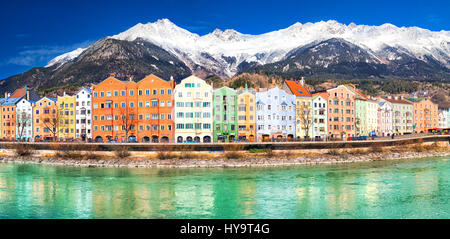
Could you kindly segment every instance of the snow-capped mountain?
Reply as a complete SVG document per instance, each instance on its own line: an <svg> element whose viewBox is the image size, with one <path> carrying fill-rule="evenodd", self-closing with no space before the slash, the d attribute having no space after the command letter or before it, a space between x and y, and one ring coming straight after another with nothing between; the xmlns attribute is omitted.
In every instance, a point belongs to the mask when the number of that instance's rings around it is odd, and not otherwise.
<svg viewBox="0 0 450 239"><path fill-rule="evenodd" d="M357 25L353 24L345 25L332 20L306 24L296 23L288 28L259 35L242 34L234 30L228 30L222 31L218 29L209 34L202 36L197 35L179 27L167 19L162 19L153 23L139 24L122 33L111 37L115 39L131 41L141 38L150 42L177 56L189 66L199 65L225 76L232 76L238 72L238 66L244 62L262 65L279 61L283 59L287 53L296 48L309 44L335 38L341 38L371 52L376 56L383 53L383 49L392 47L400 49L407 54L422 60L426 60L426 56L431 56L450 69L450 31L434 32L416 27L397 27L391 24L385 24L378 26Z"/></svg>
<svg viewBox="0 0 450 239"><path fill-rule="evenodd" d="M332 20L313 23L296 23L287 28L259 35L243 34L231 29L223 30L217 29L208 34L201 36L179 27L166 18L152 23L139 24L119 34L101 39L85 49L80 49L61 55L50 61L46 67L34 68L25 73L10 77L0 83L4 89L12 89L28 84L38 87L50 87L61 83L65 84L99 82L112 71L126 78L143 76L152 73L165 78L173 77L178 81L183 77L193 73L202 76L216 75L222 77L231 77L239 73L260 71L292 77L305 76L319 76L330 77L341 76L345 78L357 79L373 77L384 78L422 79L432 81L438 80L446 82L450 80L450 31L432 31L415 27L399 27L389 24L378 26L357 25L353 23L346 25Z"/></svg>

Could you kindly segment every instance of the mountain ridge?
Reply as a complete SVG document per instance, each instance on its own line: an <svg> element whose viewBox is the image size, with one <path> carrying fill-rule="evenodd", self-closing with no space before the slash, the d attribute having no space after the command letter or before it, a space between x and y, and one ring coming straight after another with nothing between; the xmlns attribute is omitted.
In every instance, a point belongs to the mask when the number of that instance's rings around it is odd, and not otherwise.
<svg viewBox="0 0 450 239"><path fill-rule="evenodd" d="M151 73L164 77L181 77L191 74L207 77L215 75L224 78L230 78L235 75L247 72L264 71L268 73L287 75L288 77L326 75L339 75L349 79L360 78L386 78L393 77L407 79L420 79L428 81L448 81L450 77L450 31L432 31L416 27L397 27L391 24L377 26L357 25L353 23L346 25L333 20L302 24L296 23L286 28L258 35L243 34L232 29L221 30L217 29L208 34L201 36L179 27L166 18L155 22L144 24L140 23L121 33L101 39L84 49L79 49L59 56L50 61L45 67L34 68L27 72L10 77L0 82L3 91L22 86L27 82L33 87L47 87L59 84L97 82L113 71L124 77L139 77ZM105 43L111 43L110 48L102 48ZM94 49L104 49L103 53Z"/></svg>

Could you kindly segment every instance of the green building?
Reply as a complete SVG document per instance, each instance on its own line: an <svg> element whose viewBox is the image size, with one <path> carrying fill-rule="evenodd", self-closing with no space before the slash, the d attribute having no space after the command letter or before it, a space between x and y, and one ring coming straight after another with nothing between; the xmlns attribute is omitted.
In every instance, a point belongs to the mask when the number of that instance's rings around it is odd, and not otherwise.
<svg viewBox="0 0 450 239"><path fill-rule="evenodd" d="M367 103L365 99L357 98L355 100L355 132L357 136L367 136Z"/></svg>
<svg viewBox="0 0 450 239"><path fill-rule="evenodd" d="M237 92L229 87L222 87L222 88L215 90L213 95L214 113L214 126L213 137L215 142L233 142L237 137L237 106L236 108L237 100Z"/></svg>

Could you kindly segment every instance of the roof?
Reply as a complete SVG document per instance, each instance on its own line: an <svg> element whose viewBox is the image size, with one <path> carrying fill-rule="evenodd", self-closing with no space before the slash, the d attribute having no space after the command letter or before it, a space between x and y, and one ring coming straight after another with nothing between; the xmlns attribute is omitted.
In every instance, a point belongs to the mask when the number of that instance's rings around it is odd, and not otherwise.
<svg viewBox="0 0 450 239"><path fill-rule="evenodd" d="M83 90L85 90L89 93L92 93L92 90L90 88L84 87L79 90L78 91L76 94L77 94Z"/></svg>
<svg viewBox="0 0 450 239"><path fill-rule="evenodd" d="M9 98L5 99L2 103L2 106L14 105L23 98Z"/></svg>
<svg viewBox="0 0 450 239"><path fill-rule="evenodd" d="M323 92L317 92L312 94L313 98L314 97L320 96L326 100L327 98L328 100L328 93L325 91L321 91Z"/></svg>
<svg viewBox="0 0 450 239"><path fill-rule="evenodd" d="M291 80L285 80L285 82L293 94L297 96L304 97L310 97L312 96L308 89L301 85L299 81Z"/></svg>
<svg viewBox="0 0 450 239"><path fill-rule="evenodd" d="M393 99L381 97L385 100L391 103L396 104L412 104L412 103L406 100L400 99Z"/></svg>
<svg viewBox="0 0 450 239"><path fill-rule="evenodd" d="M425 99L423 98L417 98L407 97L409 98L405 98L405 99L415 103L418 102L422 101L423 100Z"/></svg>
<svg viewBox="0 0 450 239"><path fill-rule="evenodd" d="M43 97L40 99L35 102L37 102L43 100L43 99L47 99L55 102L56 103L57 102L57 98L47 97L45 97L47 96Z"/></svg>
<svg viewBox="0 0 450 239"><path fill-rule="evenodd" d="M27 89L26 85L25 87L15 90L9 97L10 98L20 98L26 95Z"/></svg>

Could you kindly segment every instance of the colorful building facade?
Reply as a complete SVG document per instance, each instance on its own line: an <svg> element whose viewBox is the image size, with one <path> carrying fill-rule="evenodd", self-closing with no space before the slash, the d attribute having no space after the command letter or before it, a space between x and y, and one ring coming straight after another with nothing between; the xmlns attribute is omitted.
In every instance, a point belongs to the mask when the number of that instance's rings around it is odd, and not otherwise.
<svg viewBox="0 0 450 239"><path fill-rule="evenodd" d="M75 117L76 121L75 125L76 133L75 137L83 141L87 141L92 139L92 90L87 88L81 88L75 95L75 101L76 105L75 107L76 113Z"/></svg>
<svg viewBox="0 0 450 239"><path fill-rule="evenodd" d="M238 130L239 140L242 141L255 142L256 138L256 99L255 92L245 87L245 89L240 91L237 100L238 116L237 114L238 124Z"/></svg>
<svg viewBox="0 0 450 239"><path fill-rule="evenodd" d="M57 116L58 114L57 120L59 121L58 130L58 137L60 141L72 140L76 138L76 123L75 104L76 104L74 96L66 95L65 92L63 96L58 96L56 104L57 108Z"/></svg>
<svg viewBox="0 0 450 239"><path fill-rule="evenodd" d="M238 137L237 124L237 93L235 90L225 86L221 88L214 90L213 97L213 115L214 119L213 130L213 134L214 142L231 142L235 141Z"/></svg>
<svg viewBox="0 0 450 239"><path fill-rule="evenodd" d="M25 142L29 142L33 141L33 103L35 102L31 102L25 98L21 98L16 104L16 140L19 141Z"/></svg>
<svg viewBox="0 0 450 239"><path fill-rule="evenodd" d="M328 94L325 92L321 92L323 93L319 93L313 94L312 99L312 118L313 122L312 133L312 138L318 140L326 140L327 138L328 133L327 108L328 99L327 101Z"/></svg>
<svg viewBox="0 0 450 239"><path fill-rule="evenodd" d="M296 138L296 97L277 87L265 91L257 92L256 95L256 113L257 137L258 141L280 140L288 140Z"/></svg>
<svg viewBox="0 0 450 239"><path fill-rule="evenodd" d="M33 106L33 123L34 127L33 134L35 142L44 141L53 141L57 140L58 128L59 123L58 120L57 108L56 104L57 100L56 98L43 97L43 98L37 101Z"/></svg>
<svg viewBox="0 0 450 239"><path fill-rule="evenodd" d="M16 139L16 103L18 103L19 102L21 98L8 98L3 101L3 102L0 108L2 112L2 139L5 140L12 141Z"/></svg>
<svg viewBox="0 0 450 239"><path fill-rule="evenodd" d="M355 128L355 103L356 95L354 91L352 91L350 87L345 85L340 85L327 91L328 95L328 133L331 138L340 138L345 139L352 136L355 136L356 131Z"/></svg>
<svg viewBox="0 0 450 239"><path fill-rule="evenodd" d="M147 75L146 77L137 83L137 136L140 142L151 142L156 143L160 142L167 143L175 143L174 135L175 131L174 125L173 112L174 105L173 94L176 83L172 80L166 81L154 75Z"/></svg>
<svg viewBox="0 0 450 239"><path fill-rule="evenodd" d="M137 90L136 83L132 81L120 81L112 75L100 83L92 87L92 115L93 139L97 142L108 142L112 141L117 142L137 142Z"/></svg>
<svg viewBox="0 0 450 239"><path fill-rule="evenodd" d="M439 123L439 118L438 105L433 103L432 101L426 98L407 98L407 100L413 104L413 111L414 133L424 133L428 132L428 129L437 128Z"/></svg>
<svg viewBox="0 0 450 239"><path fill-rule="evenodd" d="M313 121L313 117L312 96L308 89L305 86L304 78L300 78L302 79L297 81L291 80L285 80L283 87L283 90L290 93L295 96L296 100L296 134L297 138L309 138L312 136L313 126L312 127Z"/></svg>
<svg viewBox="0 0 450 239"><path fill-rule="evenodd" d="M195 76L191 76L184 79L175 87L174 92L175 105L174 109L175 121L175 138L176 142L212 142L213 134L213 87L205 82L204 80Z"/></svg>
<svg viewBox="0 0 450 239"><path fill-rule="evenodd" d="M370 99L369 98L366 102L366 113L367 111L366 119L367 135L369 136L374 135L378 135L379 130L378 127L378 119L379 105L377 101Z"/></svg>
<svg viewBox="0 0 450 239"><path fill-rule="evenodd" d="M380 100L383 101L389 101L392 105L393 115L392 124L393 129L393 133L398 134L404 134L413 133L413 104L409 101L405 100L400 97L381 97Z"/></svg>
<svg viewBox="0 0 450 239"><path fill-rule="evenodd" d="M381 136L391 136L393 132L393 108L392 104L388 101L381 101L383 102L379 102L378 119L378 134Z"/></svg>

